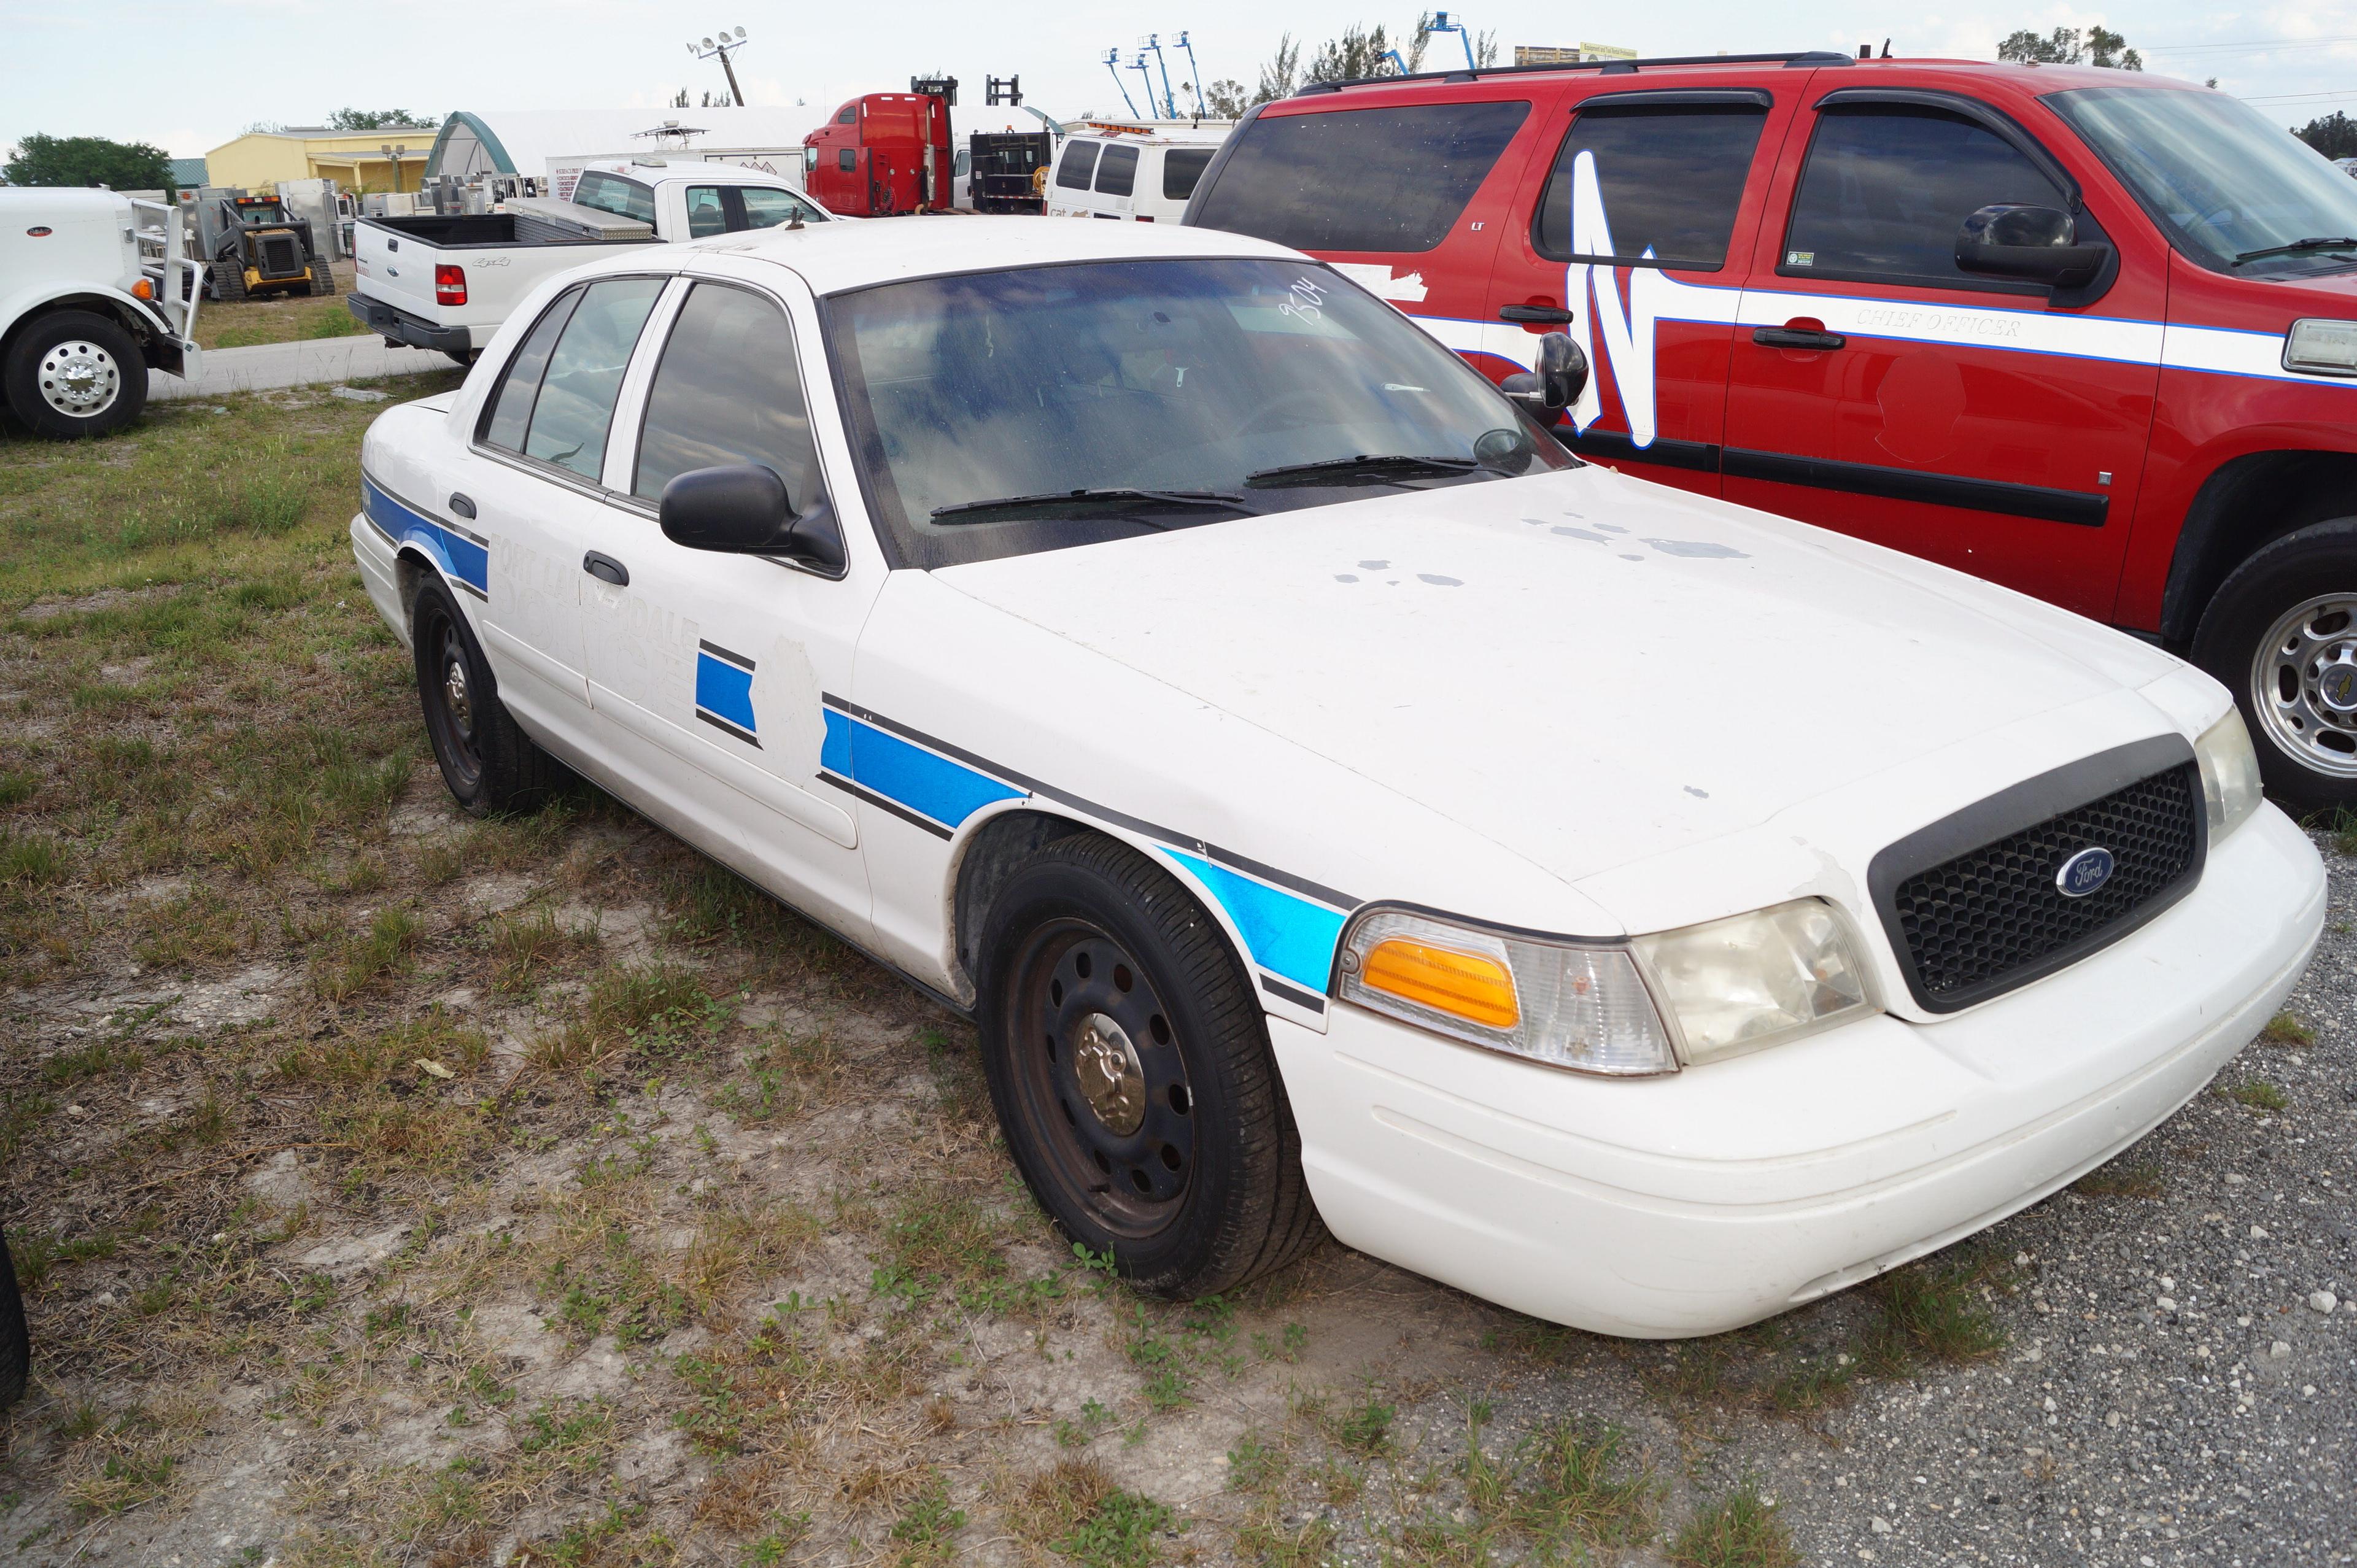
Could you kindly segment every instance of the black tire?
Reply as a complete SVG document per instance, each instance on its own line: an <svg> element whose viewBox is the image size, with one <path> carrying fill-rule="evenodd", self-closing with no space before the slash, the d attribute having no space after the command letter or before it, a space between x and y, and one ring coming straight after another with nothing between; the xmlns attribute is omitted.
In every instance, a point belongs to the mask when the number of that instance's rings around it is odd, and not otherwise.
<svg viewBox="0 0 2357 1568"><path fill-rule="evenodd" d="M141 414L147 393L148 371L136 341L120 323L108 317L87 311L63 311L35 318L17 337L0 372L8 408L17 419L46 437L72 440L105 434L126 425ZM95 374L97 392L105 393L104 401L85 415L53 404L45 390L59 372Z"/></svg>
<svg viewBox="0 0 2357 1568"><path fill-rule="evenodd" d="M450 590L437 576L425 575L413 597L411 620L415 669L425 726L435 757L452 796L475 817L536 811L562 783L563 770L517 725L500 702L490 667Z"/></svg>
<svg viewBox="0 0 2357 1568"><path fill-rule="evenodd" d="M470 349L444 349L444 355L460 367L470 369L480 357L481 350Z"/></svg>
<svg viewBox="0 0 2357 1568"><path fill-rule="evenodd" d="M1011 877L987 912L979 954L980 1025L985 1078L1012 1156L1040 1205L1071 1238L1099 1254L1111 1253L1121 1274L1143 1291L1178 1300L1225 1291L1293 1261L1324 1235L1301 1172L1299 1141L1253 990L1224 933L1170 876L1129 847L1092 833L1055 841ZM1116 1094L1101 1076L1093 1097L1082 1085L1090 1060L1120 1062L1127 1087Z"/></svg>
<svg viewBox="0 0 2357 1568"><path fill-rule="evenodd" d="M14 1405L26 1391L29 1371L29 1335L13 1262L6 1247L5 1234L0 1232L0 1410Z"/></svg>
<svg viewBox="0 0 2357 1568"><path fill-rule="evenodd" d="M2357 808L2357 666L2345 675L2336 671L2342 660L2357 660L2357 516L2312 523L2259 549L2226 576L2202 614L2191 650L2194 661L2230 688L2244 715L2269 795L2298 812ZM2330 609L2306 618L2309 633L2298 640L2303 655L2276 660L2262 670L2262 654L2276 628L2301 607L2325 598L2348 601L2350 611Z"/></svg>

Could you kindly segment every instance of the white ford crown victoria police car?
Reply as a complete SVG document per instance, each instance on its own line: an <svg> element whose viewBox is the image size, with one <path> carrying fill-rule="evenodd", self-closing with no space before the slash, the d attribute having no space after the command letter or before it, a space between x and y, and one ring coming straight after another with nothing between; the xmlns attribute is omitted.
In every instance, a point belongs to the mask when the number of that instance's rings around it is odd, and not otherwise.
<svg viewBox="0 0 2357 1568"><path fill-rule="evenodd" d="M2258 791L2251 748L2224 690L2175 658L1920 560L1577 463L1507 398L1390 307L1295 252L1214 231L984 219L752 235L618 258L554 279L512 317L460 392L388 411L369 434L354 544L372 597L414 653L427 729L450 789L475 811L529 806L562 761L975 1019L1008 1147L1048 1212L1146 1289L1179 1295L1225 1288L1297 1254L1323 1224L1348 1244L1531 1314L1614 1334L1674 1337L1727 1329L1841 1287L1993 1223L2119 1151L2186 1101L2262 1026L2301 972L2324 909L2319 855ZM1583 371L1564 344L1517 394L1559 403Z"/></svg>

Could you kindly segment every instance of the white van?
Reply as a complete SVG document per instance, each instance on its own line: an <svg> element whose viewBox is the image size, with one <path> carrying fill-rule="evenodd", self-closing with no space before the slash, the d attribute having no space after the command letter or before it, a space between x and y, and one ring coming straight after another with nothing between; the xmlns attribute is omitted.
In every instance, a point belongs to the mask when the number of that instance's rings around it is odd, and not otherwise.
<svg viewBox="0 0 2357 1568"><path fill-rule="evenodd" d="M1178 222L1197 183L1232 126L1232 122L1085 122L1072 127L1047 188L1047 215Z"/></svg>

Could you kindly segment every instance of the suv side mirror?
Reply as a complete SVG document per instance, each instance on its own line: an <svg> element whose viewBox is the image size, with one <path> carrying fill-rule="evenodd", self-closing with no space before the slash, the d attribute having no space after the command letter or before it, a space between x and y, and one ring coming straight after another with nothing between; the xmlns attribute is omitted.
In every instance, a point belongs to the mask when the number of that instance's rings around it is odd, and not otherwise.
<svg viewBox="0 0 2357 1568"><path fill-rule="evenodd" d="M2108 243L2077 243L2072 216L2056 208L2018 204L1997 204L1983 207L1964 219L1953 253L1959 269L1971 273L2043 283L2057 288L2076 288L2094 281L2112 254Z"/></svg>
<svg viewBox="0 0 2357 1568"><path fill-rule="evenodd" d="M1577 399L1587 383L1590 371L1582 349L1562 332L1549 332L1540 339L1534 371L1509 375L1501 384L1501 391L1518 401L1534 404L1551 413L1558 413Z"/></svg>
<svg viewBox="0 0 2357 1568"><path fill-rule="evenodd" d="M840 572L847 557L841 525L823 495L805 513L795 514L783 478L765 465L742 464L695 469L679 474L665 486L660 502L660 522L666 538L689 549L789 557L829 573Z"/></svg>

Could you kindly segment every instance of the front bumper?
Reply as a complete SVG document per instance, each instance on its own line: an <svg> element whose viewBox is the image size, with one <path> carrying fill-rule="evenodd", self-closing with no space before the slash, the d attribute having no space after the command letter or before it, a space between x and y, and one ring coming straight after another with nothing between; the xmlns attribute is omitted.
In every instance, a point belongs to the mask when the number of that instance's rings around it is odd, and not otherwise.
<svg viewBox="0 0 2357 1568"><path fill-rule="evenodd" d="M1269 1027L1302 1141L1305 1172L1326 1224L1347 1244L1516 1310L1598 1332L1644 1337L1698 1336L1738 1327L1862 1280L1983 1229L2059 1188L2136 1140L2189 1100L2268 1021L2300 975L2322 928L2326 884L2318 853L2289 820L2270 807L2212 850L2200 887L2142 929L2064 971L1968 1011L1925 1025L1883 1016L1662 1079L1615 1080L1555 1071L1452 1043L1348 1005L1336 1005L1325 1035L1272 1017Z"/></svg>
<svg viewBox="0 0 2357 1568"><path fill-rule="evenodd" d="M464 355L472 352L471 329L465 327L442 327L405 313L383 302L355 292L345 295L349 311L369 329L392 341L450 354Z"/></svg>

